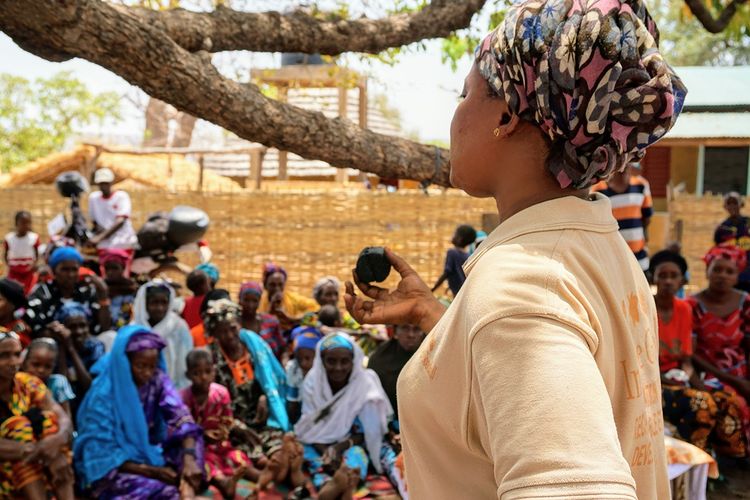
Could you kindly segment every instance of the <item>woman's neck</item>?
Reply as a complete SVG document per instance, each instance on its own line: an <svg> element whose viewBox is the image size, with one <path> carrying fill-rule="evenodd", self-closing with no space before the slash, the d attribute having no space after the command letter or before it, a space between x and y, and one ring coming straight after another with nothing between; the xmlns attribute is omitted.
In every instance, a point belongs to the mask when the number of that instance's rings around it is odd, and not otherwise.
<svg viewBox="0 0 750 500"><path fill-rule="evenodd" d="M13 379L9 380L0 380L0 400L7 402L11 401L13 389Z"/></svg>
<svg viewBox="0 0 750 500"><path fill-rule="evenodd" d="M243 357L245 353L244 346L240 343L235 344L237 345L221 346L224 353L228 356L231 361L236 361Z"/></svg>
<svg viewBox="0 0 750 500"><path fill-rule="evenodd" d="M703 296L711 302L717 303L721 303L728 302L733 299L734 293L734 289L726 290L728 291L716 290L709 287L703 291Z"/></svg>
<svg viewBox="0 0 750 500"><path fill-rule="evenodd" d="M333 394L336 394L341 390L347 385L347 382L343 383L336 383L329 381L329 384L331 388Z"/></svg>
<svg viewBox="0 0 750 500"><path fill-rule="evenodd" d="M674 296L671 294L665 293L667 294L661 294L657 293L655 296L655 302L657 309L661 310L666 311L672 310L674 306Z"/></svg>

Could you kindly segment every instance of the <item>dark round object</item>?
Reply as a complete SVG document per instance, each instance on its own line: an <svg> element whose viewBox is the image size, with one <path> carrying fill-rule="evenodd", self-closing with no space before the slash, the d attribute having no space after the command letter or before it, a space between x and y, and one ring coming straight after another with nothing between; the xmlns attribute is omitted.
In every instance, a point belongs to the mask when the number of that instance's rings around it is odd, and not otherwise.
<svg viewBox="0 0 750 500"><path fill-rule="evenodd" d="M64 197L68 198L79 195L89 190L89 185L85 178L77 171L68 171L62 173L56 178L55 183L58 192Z"/></svg>
<svg viewBox="0 0 750 500"><path fill-rule="evenodd" d="M167 233L167 237L171 243L177 246L181 246L198 242L205 234L209 226L210 221L208 216L204 211L194 207L186 206L175 206L169 214L168 219L169 221Z"/></svg>
<svg viewBox="0 0 750 500"><path fill-rule="evenodd" d="M356 268L357 277L364 283L379 282L385 281L391 270L391 264L387 258L384 247L366 247L361 251L357 261Z"/></svg>

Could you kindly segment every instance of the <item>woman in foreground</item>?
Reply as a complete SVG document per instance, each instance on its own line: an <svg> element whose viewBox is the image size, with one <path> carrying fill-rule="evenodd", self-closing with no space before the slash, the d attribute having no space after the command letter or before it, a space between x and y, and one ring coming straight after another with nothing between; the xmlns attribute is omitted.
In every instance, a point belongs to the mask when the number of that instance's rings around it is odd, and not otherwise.
<svg viewBox="0 0 750 500"><path fill-rule="evenodd" d="M496 199L501 223L464 265L467 281L447 311L432 295L429 288L408 264L391 252L387 253L402 280L393 292L355 281L366 300L347 285L346 305L358 322L416 324L429 335L398 378L399 413L410 497L419 499L492 498L586 498L653 499L669 497L661 411L656 312L646 279L619 232L607 198L588 194L588 187L643 155L643 149L663 136L673 126L687 91L658 51L656 28L641 1L602 0L583 4L576 1L526 1L513 4L501 25L480 46L451 125L451 182L471 195Z"/></svg>

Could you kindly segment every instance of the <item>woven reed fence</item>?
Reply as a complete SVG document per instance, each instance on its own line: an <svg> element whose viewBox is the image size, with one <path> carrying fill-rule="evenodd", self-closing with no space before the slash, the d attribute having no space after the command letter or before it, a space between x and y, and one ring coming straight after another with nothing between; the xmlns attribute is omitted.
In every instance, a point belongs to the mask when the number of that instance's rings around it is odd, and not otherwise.
<svg viewBox="0 0 750 500"><path fill-rule="evenodd" d="M171 194L163 191L140 190L130 192L133 203L133 222L137 228L149 213L159 210L168 210L177 205L191 205L205 210L212 220L207 238L222 273L220 285L235 293L243 280L259 280L263 263L271 259L289 270L289 289L309 295L315 281L326 274L348 280L359 250L367 245L387 245L405 257L428 282L432 282L441 274L445 252L450 246L450 239L456 224L468 223L480 228L483 214L497 210L491 200L477 200L455 191L425 195L417 190L388 193L329 188L288 192L184 193ZM67 208L67 200L61 198L51 186L38 185L4 189L0 198L0 220L8 230L12 229L14 212L24 208L32 213L36 232L46 234L46 221ZM195 257L188 256L187 263L195 264Z"/></svg>

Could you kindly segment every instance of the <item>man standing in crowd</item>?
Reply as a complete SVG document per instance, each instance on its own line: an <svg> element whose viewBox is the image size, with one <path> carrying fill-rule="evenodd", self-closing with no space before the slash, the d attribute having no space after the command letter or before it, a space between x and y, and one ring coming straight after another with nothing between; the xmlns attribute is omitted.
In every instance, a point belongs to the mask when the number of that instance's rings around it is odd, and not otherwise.
<svg viewBox="0 0 750 500"><path fill-rule="evenodd" d="M716 229L714 235L714 243L717 245L734 245L746 251L750 257L750 218L742 215L741 211L744 206L744 201L741 194L737 192L730 192L724 196L724 207L729 217L721 223ZM739 276L737 287L744 291L750 291L750 268L746 268Z"/></svg>
<svg viewBox="0 0 750 500"><path fill-rule="evenodd" d="M592 192L598 192L608 197L612 207L613 214L619 225L619 230L644 271L649 269L649 259L647 249L647 229L653 214L653 203L648 181L640 175L640 164L635 162L630 164L621 172L613 174L608 181L603 181L592 187Z"/></svg>
<svg viewBox="0 0 750 500"><path fill-rule="evenodd" d="M93 222L95 235L89 239L90 243L97 247L100 259L111 249L125 250L129 255L128 261L125 272L126 277L128 275L137 238L130 219L131 213L131 201L129 195L123 190L112 190L112 185L115 179L114 173L109 168L100 168L95 172L94 183L98 185L100 191L91 193L89 197L89 215Z"/></svg>

